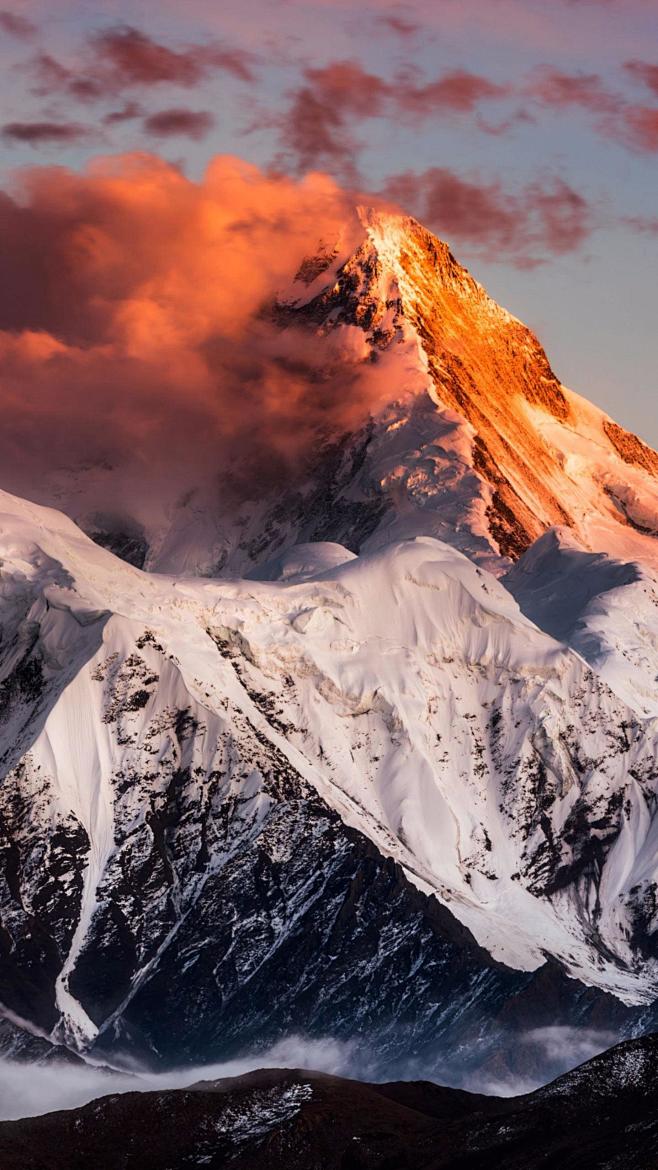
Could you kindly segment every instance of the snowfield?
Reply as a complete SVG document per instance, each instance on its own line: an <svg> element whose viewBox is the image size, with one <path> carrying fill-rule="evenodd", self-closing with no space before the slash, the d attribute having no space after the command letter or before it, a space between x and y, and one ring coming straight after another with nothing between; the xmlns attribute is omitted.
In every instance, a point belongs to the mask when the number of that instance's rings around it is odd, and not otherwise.
<svg viewBox="0 0 658 1170"><path fill-rule="evenodd" d="M356 557L321 548L315 573L307 549L289 555L277 581L212 581L144 574L94 545L61 515L2 495L1 533L5 675L26 648L40 665L46 707L11 693L3 750L7 766L4 794L15 784L31 809L32 830L55 864L52 831L85 834L84 867L61 875L69 894L75 886L79 900L55 986L59 1018L52 1035L83 1047L99 1033L71 982L88 936L109 898L119 898L121 857L118 841L155 833L148 806L175 775L172 719L195 730L191 772L204 778L217 772L226 720L244 720L340 817L400 864L420 890L436 894L494 957L515 969L534 970L551 954L571 975L636 1004L656 998L658 964L642 952L657 926L651 895L658 869L656 722L639 718L575 652L528 621L502 583L446 544L424 536ZM236 774L224 763L217 782L238 788L254 829L270 804L258 768ZM176 918L127 994L148 976L180 925ZM169 898L184 907L183 876L171 869ZM129 776L142 779L133 800ZM286 841L280 841L279 864L286 864ZM203 884L203 872L186 880Z"/></svg>

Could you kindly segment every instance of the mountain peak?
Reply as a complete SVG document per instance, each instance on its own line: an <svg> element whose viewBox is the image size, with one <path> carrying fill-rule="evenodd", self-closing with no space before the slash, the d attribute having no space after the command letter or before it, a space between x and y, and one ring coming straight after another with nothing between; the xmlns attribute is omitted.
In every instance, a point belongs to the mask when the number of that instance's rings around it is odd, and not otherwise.
<svg viewBox="0 0 658 1170"><path fill-rule="evenodd" d="M516 559L549 527L568 528L584 549L658 564L658 457L644 444L561 384L534 333L499 305L454 257L449 247L410 216L365 206L358 212L366 234L361 245L291 304L287 319L323 331L356 325L365 333L372 359L386 366L390 387L389 405L375 418L365 459L371 470L371 487L387 500L385 531L403 535L404 527L446 538L471 555L500 558L500 565Z"/></svg>
<svg viewBox="0 0 658 1170"><path fill-rule="evenodd" d="M279 380L308 377L308 402L318 427L303 429L308 445L294 444L296 463L286 481L264 489L249 481L237 508L230 481L234 471L241 483L256 473L242 467L172 468L166 478L141 495L150 502L138 516L131 503L120 515L115 504L121 467L57 469L40 480L40 501L64 508L103 546L147 569L215 575L248 573L298 544L321 541L339 544L356 553L408 536L430 535L449 543L497 574L504 573L548 528L566 529L585 551L658 565L658 454L560 382L533 331L499 305L454 257L449 246L411 217L386 207L360 206L357 211L363 233L355 243L353 226L303 259L285 292L261 311L253 329L265 322L269 349Z"/></svg>

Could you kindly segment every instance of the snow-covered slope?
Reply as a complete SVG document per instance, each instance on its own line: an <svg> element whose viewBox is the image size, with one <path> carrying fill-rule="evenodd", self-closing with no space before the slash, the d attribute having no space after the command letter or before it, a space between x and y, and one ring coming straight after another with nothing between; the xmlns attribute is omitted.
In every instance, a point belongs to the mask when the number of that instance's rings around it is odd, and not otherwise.
<svg viewBox="0 0 658 1170"><path fill-rule="evenodd" d="M493 954L514 966L538 966L545 950L558 956L573 973L598 982L599 934L622 963L600 977L604 986L625 988L624 964L634 962L627 937L636 883L644 890L647 874L627 852L652 855L655 728L644 730L579 658L525 621L501 585L454 550L426 537L372 553L279 593L252 591L247 602L242 588L232 603L221 594L221 637L242 678L286 713L287 737L322 773L322 791L348 821L363 827L384 851L393 853L424 888L438 890ZM607 862L605 886L612 901L601 902L601 862ZM651 975L649 966L629 979L634 986Z"/></svg>
<svg viewBox="0 0 658 1170"><path fill-rule="evenodd" d="M641 716L655 718L658 713L658 579L655 572L638 562L623 563L601 553L587 553L569 531L552 529L536 541L504 578L504 582L528 617L553 636L569 644L583 656L611 689Z"/></svg>
<svg viewBox="0 0 658 1170"><path fill-rule="evenodd" d="M1 912L3 925L0 997L14 1020L70 1045L194 1055L304 1019L312 1029L376 1030L409 1043L408 1027L423 1029L424 1043L462 1045L518 995L550 956L583 984L612 992L629 1004L648 1004L656 997L656 725L639 722L577 655L531 625L499 582L445 543L422 537L355 558L331 548L290 557L273 581L207 581L146 575L94 545L64 516L3 495L0 513L2 660Z"/></svg>

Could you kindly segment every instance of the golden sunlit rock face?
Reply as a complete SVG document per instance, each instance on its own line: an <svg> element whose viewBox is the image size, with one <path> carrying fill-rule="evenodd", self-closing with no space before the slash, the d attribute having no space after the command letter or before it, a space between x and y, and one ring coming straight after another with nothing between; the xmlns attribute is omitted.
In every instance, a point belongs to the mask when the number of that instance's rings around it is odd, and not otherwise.
<svg viewBox="0 0 658 1170"><path fill-rule="evenodd" d="M606 434L615 449L624 461L643 468L653 476L658 476L658 454L635 435L629 432L610 420L604 419L603 426Z"/></svg>
<svg viewBox="0 0 658 1170"><path fill-rule="evenodd" d="M554 457L532 428L522 426L518 399L525 399L563 422L569 419L569 404L539 342L531 332L492 302L485 292L455 260L446 245L440 244L421 228L414 226L400 255L400 263L409 281L408 310L420 336L439 398L464 416L474 429L474 465L494 490L488 513L489 525L503 555L516 557L549 525L573 523L570 515L546 485L554 473ZM441 286L441 296L436 296L437 273Z"/></svg>
<svg viewBox="0 0 658 1170"><path fill-rule="evenodd" d="M541 533L554 526L571 528L586 547L600 547L624 556L636 543L650 560L655 557L655 541L643 539L658 530L658 456L636 438L560 384L539 341L531 331L496 303L455 259L448 247L411 218L379 211L361 211L368 238L337 272L334 281L298 310L310 322L322 328L353 322L367 333L374 357L411 333L417 340L419 360L429 376L428 391L439 411L454 411L469 432L469 465L480 481L488 536L502 557L516 559ZM596 540L589 539L592 523L600 530ZM390 386L391 399L403 387Z"/></svg>

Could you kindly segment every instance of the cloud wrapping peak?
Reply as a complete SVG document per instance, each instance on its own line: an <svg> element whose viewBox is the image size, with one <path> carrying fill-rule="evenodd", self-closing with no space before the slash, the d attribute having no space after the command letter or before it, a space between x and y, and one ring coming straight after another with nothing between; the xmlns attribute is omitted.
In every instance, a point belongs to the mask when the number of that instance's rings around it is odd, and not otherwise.
<svg viewBox="0 0 658 1170"><path fill-rule="evenodd" d="M81 175L56 167L22 172L20 191L0 195L0 238L5 276L0 294L0 375L3 387L3 424L0 453L6 471L20 467L30 493L52 470L85 461L125 466L124 491L147 502L171 476L172 465L193 483L202 475L220 475L250 492L302 473L318 439L329 439L364 422L375 399L391 389L379 383L362 332L344 325L324 337L300 328L281 331L266 311L278 289L287 287L304 257L316 253L319 240L341 241L349 252L363 236L350 199L326 176L312 175L302 182L270 176L231 157L216 158L199 184L152 155L101 160Z"/></svg>

